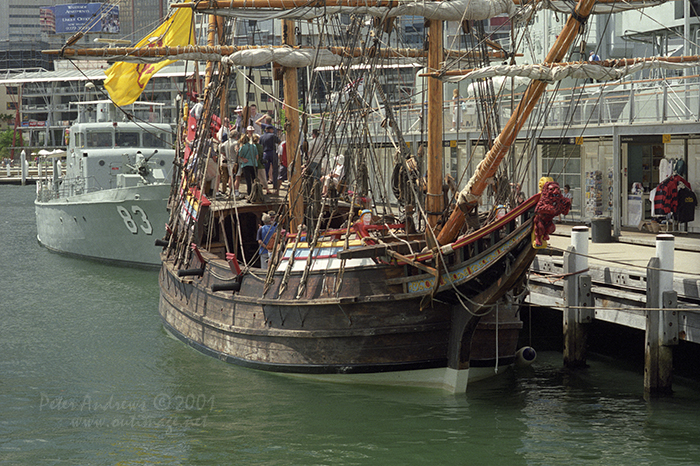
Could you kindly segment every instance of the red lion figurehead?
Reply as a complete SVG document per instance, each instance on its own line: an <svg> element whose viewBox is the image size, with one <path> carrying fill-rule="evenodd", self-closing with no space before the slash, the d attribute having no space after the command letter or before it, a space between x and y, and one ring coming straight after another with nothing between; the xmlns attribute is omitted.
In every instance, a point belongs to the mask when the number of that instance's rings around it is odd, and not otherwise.
<svg viewBox="0 0 700 466"><path fill-rule="evenodd" d="M553 218L559 215L567 215L571 207L571 200L561 195L559 183L552 181L548 181L543 185L541 196L535 208L534 231L534 247L543 247L543 241L549 240L549 234L553 233L556 228L553 222Z"/></svg>

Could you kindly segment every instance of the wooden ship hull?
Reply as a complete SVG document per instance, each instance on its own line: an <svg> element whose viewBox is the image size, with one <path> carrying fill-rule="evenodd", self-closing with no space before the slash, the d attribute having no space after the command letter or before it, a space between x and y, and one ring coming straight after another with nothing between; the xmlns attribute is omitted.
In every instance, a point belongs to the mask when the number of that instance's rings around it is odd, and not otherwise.
<svg viewBox="0 0 700 466"><path fill-rule="evenodd" d="M400 264L380 247L369 251L362 247L343 249L341 241L331 242L315 250L315 263L306 279L301 296L297 299L304 274L289 264L293 240L288 246L266 289L266 270L254 270L238 276L234 264L209 251L199 251L186 271L179 270L175 259L164 252L160 280L160 314L168 331L195 349L230 363L275 372L310 375L333 380L421 385L463 391L468 380L476 380L494 374L494 369L512 364L522 323L517 316L517 305L503 298L509 291L518 289L534 256L531 240L532 220L527 218L537 200L537 195L491 226L452 243L452 254L443 256L448 272L442 275L437 286L435 276L422 270L430 267L408 263ZM309 249L297 243L294 263L305 263ZM291 269L283 288L285 269ZM516 218L523 224L516 228ZM491 306L498 303L498 312Z"/></svg>

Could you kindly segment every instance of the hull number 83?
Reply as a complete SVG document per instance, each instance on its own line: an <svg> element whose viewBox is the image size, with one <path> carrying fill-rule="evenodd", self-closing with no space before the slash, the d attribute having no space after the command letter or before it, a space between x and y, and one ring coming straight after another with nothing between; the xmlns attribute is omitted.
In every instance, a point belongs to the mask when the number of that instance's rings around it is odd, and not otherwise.
<svg viewBox="0 0 700 466"><path fill-rule="evenodd" d="M116 208L126 227L132 234L137 234L140 226L140 229L147 235L151 235L153 231L153 228L144 210L138 206L131 206L131 214L124 206L118 205Z"/></svg>

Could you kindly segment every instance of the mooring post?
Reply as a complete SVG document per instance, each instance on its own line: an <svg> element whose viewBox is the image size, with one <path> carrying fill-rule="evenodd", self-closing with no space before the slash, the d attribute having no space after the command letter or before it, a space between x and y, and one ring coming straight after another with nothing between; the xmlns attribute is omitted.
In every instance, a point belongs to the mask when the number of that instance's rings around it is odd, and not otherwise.
<svg viewBox="0 0 700 466"><path fill-rule="evenodd" d="M672 346L678 344L678 314L672 309L677 307L677 295L673 288L674 248L674 236L667 234L657 235L656 242L656 256L650 259L647 269L647 305L645 343L645 367L644 376L645 394L652 397L672 394Z"/></svg>
<svg viewBox="0 0 700 466"><path fill-rule="evenodd" d="M563 319L564 346L563 354L565 366L571 368L586 367L586 353L588 325L594 317L590 275L581 272L588 270L588 244L589 228L584 226L577 226L572 229L571 244L564 256L564 274L571 274L566 277L566 283L564 289L565 309Z"/></svg>
<svg viewBox="0 0 700 466"><path fill-rule="evenodd" d="M28 168L26 157L26 153L25 150L22 150L20 156L21 181L21 185L23 186L26 184Z"/></svg>

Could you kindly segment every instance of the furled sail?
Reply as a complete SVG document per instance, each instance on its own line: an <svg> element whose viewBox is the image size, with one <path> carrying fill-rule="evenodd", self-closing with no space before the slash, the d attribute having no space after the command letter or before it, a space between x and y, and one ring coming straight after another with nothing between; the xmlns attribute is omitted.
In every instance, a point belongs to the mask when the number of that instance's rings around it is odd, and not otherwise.
<svg viewBox="0 0 700 466"><path fill-rule="evenodd" d="M105 48L45 50L43 53L62 56L73 59L96 59L134 63L157 63L165 59L221 61L228 65L243 66L262 66L274 62L286 67L327 66L336 66L342 61L350 58L350 64L367 61L363 49L343 47L327 47L320 49L313 47L265 46L205 46L189 45L187 46L152 47L111 47ZM399 63L403 60L407 63L423 63L428 53L422 49L394 48L383 48L374 51L378 58L391 59L393 63ZM453 63L458 64L460 59L466 59L481 56L480 52L467 52L456 50L446 50L446 57L458 57ZM502 51L487 52L489 57L495 59L507 58L507 53Z"/></svg>
<svg viewBox="0 0 700 466"><path fill-rule="evenodd" d="M287 47L283 48L269 48L239 51L231 55L222 57L221 61L225 64L232 65L250 67L262 66L273 62L285 67L296 68L311 66L339 66L344 59L341 55L336 54L326 49L295 49Z"/></svg>
<svg viewBox="0 0 700 466"><path fill-rule="evenodd" d="M446 73L437 77L446 82L457 82L466 79L480 79L500 76L505 77L520 77L549 82L560 81L567 78L588 79L594 79L600 81L613 81L618 80L625 76L647 69L662 69L679 70L687 68L696 67L700 64L700 57L695 56L673 58L659 57L640 59L607 60L598 62L561 63L546 65L541 64L529 65L497 65L466 71L459 75Z"/></svg>
<svg viewBox="0 0 700 466"><path fill-rule="evenodd" d="M608 0L597 1L592 9L591 14L609 14L651 7L661 5L668 0L640 0L630 1ZM572 6L571 2L556 0L541 0L536 2L532 2L524 0L515 0L516 4L522 5L525 10L533 8L540 9L546 9L566 14L570 13Z"/></svg>

